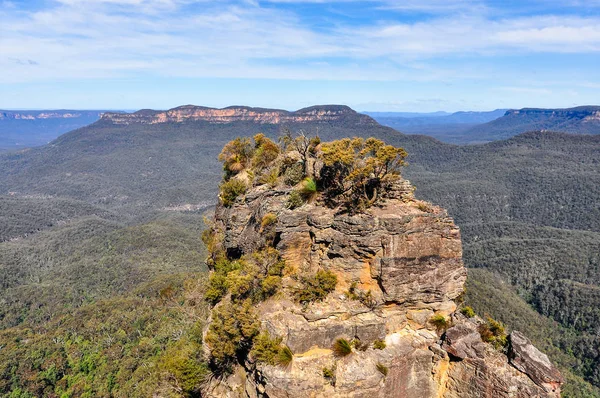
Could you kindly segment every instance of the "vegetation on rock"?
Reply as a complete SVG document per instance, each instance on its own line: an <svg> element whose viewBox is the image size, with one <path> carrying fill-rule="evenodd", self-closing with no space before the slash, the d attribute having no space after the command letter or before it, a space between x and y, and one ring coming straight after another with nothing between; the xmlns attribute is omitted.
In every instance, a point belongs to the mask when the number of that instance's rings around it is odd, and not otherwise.
<svg viewBox="0 0 600 398"><path fill-rule="evenodd" d="M478 330L481 336L482 340L491 344L497 349L503 349L508 343L507 339L507 335L503 324L495 320L488 316L487 322L480 325L479 326Z"/></svg>
<svg viewBox="0 0 600 398"><path fill-rule="evenodd" d="M347 340L343 338L337 338L333 344L332 349L334 353L335 356L339 357L343 357L348 355L352 353L352 344Z"/></svg>
<svg viewBox="0 0 600 398"><path fill-rule="evenodd" d="M432 316L429 320L429 322L436 328L438 332L443 331L445 331L450 325L449 321L448 320L445 316L441 314L439 314Z"/></svg>
<svg viewBox="0 0 600 398"><path fill-rule="evenodd" d="M300 280L302 287L296 290L294 293L296 300L303 303L307 303L324 299L328 294L335 290L337 283L337 276L329 270L319 270L313 275L306 276L301 276Z"/></svg>
<svg viewBox="0 0 600 398"><path fill-rule="evenodd" d="M468 318L472 318L476 315L472 307L468 306L465 306L459 311Z"/></svg>

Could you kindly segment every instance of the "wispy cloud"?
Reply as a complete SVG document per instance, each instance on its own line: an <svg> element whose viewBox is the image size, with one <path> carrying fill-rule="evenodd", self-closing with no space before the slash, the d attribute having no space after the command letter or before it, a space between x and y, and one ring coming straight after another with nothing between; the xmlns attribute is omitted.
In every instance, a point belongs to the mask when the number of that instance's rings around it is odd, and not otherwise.
<svg viewBox="0 0 600 398"><path fill-rule="evenodd" d="M304 16L285 8L260 5L286 1L252 2L220 2L180 0L60 0L55 5L37 10L28 10L6 7L0 13L0 67L6 70L1 79L15 81L55 78L96 78L110 76L127 76L133 73L153 73L165 76L309 78L354 79L400 79L413 61L452 56L509 54L531 52L568 53L595 53L600 51L600 18L580 16L561 18L554 16L531 16L491 21L484 12L477 12L486 5L478 0L443 1L439 0L406 1L401 3L371 0L365 7L387 7L399 10L438 10L447 14L421 20L396 21L394 13L358 27L342 22L327 27L313 28ZM34 57L43 67L34 74L16 66L12 59L30 59ZM315 0L303 0L310 3L320 3Z"/></svg>

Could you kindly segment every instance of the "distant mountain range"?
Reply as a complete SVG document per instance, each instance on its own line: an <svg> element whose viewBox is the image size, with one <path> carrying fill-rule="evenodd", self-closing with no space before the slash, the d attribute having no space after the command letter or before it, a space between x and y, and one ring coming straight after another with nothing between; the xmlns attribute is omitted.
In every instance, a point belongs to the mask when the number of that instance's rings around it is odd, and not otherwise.
<svg viewBox="0 0 600 398"><path fill-rule="evenodd" d="M575 108L559 109L546 109L526 108L519 110L509 110L502 117L484 124L475 126L467 131L465 135L479 141L490 141L508 138L523 132L536 130L564 132L574 134L600 134L600 106L584 106Z"/></svg>
<svg viewBox="0 0 600 398"><path fill-rule="evenodd" d="M480 314L487 313L534 337L534 342L548 352L570 378L565 390L592 391L587 397L600 393L571 372L600 387L597 319L600 306L600 246L600 135L564 134L537 131L482 145L460 146L447 144L427 136L403 134L345 106L315 106L294 112L244 107L217 109L189 105L165 111L143 110L132 114L108 113L91 125L74 130L41 147L0 153L0 254L5 261L0 267L0 328L27 322L43 322L73 304L134 290L135 284L150 277L138 267L149 264L151 276L163 272L162 263L153 265L151 258L168 258L163 251L178 247L178 226L147 239L130 237L141 250L155 239L176 239L166 247L153 248L152 256L128 263L128 269L111 259L110 268L100 268L114 252L112 240L95 239L97 231L158 221L161 227L177 213L177 222L192 228L200 217L186 218L211 207L217 194L223 168L216 158L225 143L239 136L251 136L259 131L274 139L286 129L320 135L324 141L354 136L379 138L404 148L410 153L404 175L417 186L417 196L446 207L462 230L465 262L471 269L467 298ZM584 109L581 113L508 112L498 120L510 119L529 129L534 118L593 126L595 109Z"/></svg>
<svg viewBox="0 0 600 398"><path fill-rule="evenodd" d="M103 111L79 110L39 110L33 111L29 110L25 111L15 110L0 110L0 150L15 149L43 145L49 142L64 133L85 126L98 120Z"/></svg>
<svg viewBox="0 0 600 398"><path fill-rule="evenodd" d="M459 112L443 116L437 114L420 117L406 117L402 112L397 115L390 113L368 113L380 123L391 127L408 134L422 134L431 136L444 142L459 144L472 144L489 142L508 138L527 131L553 131L577 134L600 134L600 106L584 106L567 109L542 109L526 108L519 110L505 110L501 109L489 112Z"/></svg>

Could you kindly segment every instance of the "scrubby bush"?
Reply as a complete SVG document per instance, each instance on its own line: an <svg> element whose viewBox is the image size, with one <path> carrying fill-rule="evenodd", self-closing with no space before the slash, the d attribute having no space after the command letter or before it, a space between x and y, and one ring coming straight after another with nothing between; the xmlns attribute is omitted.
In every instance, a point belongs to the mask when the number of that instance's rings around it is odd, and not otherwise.
<svg viewBox="0 0 600 398"><path fill-rule="evenodd" d="M373 296L370 290L365 291L358 289L358 282L352 282L348 291L344 294L350 299L360 301L364 305L372 309L377 305L376 301Z"/></svg>
<svg viewBox="0 0 600 398"><path fill-rule="evenodd" d="M219 197L223 205L227 207L231 206L236 199L247 191L248 187L243 181L233 178L235 179L230 179L224 182L220 185L220 192Z"/></svg>
<svg viewBox="0 0 600 398"><path fill-rule="evenodd" d="M386 344L384 340L378 339L373 342L373 348L375 349L382 350L386 348Z"/></svg>
<svg viewBox="0 0 600 398"><path fill-rule="evenodd" d="M286 206L290 209L294 209L299 207L303 205L304 204L304 200L302 196L298 191L295 190L291 192L286 204Z"/></svg>
<svg viewBox="0 0 600 398"><path fill-rule="evenodd" d="M272 213L267 213L262 217L261 224L261 230L263 230L277 222L277 215L276 215Z"/></svg>
<svg viewBox="0 0 600 398"><path fill-rule="evenodd" d="M442 331L446 330L449 326L449 323L445 316L441 314L437 314L433 316L432 316L429 321L433 326L435 326L438 331Z"/></svg>
<svg viewBox="0 0 600 398"><path fill-rule="evenodd" d="M226 293L227 291L227 283L226 276L221 273L214 272L210 275L209 279L209 283L205 293L205 299L213 305L219 302Z"/></svg>
<svg viewBox="0 0 600 398"><path fill-rule="evenodd" d="M236 174L245 169L248 165L253 155L253 146L248 138L242 138L238 137L225 145L218 158L223 164L225 175L224 177L227 181L231 176Z"/></svg>
<svg viewBox="0 0 600 398"><path fill-rule="evenodd" d="M317 192L317 185L314 179L310 177L308 177L303 180L301 185L300 192L304 199L307 200L311 200L316 196Z"/></svg>
<svg viewBox="0 0 600 398"><path fill-rule="evenodd" d="M279 146L261 133L259 133L253 137L255 144L255 148L253 152L251 165L252 163L253 170L260 171L267 167L278 157L280 150Z"/></svg>
<svg viewBox="0 0 600 398"><path fill-rule="evenodd" d="M337 276L330 271L319 270L316 274L309 276L305 276L301 277L301 282L303 286L295 292L295 297L298 302L310 302L324 299L330 292L334 291L337 284Z"/></svg>
<svg viewBox="0 0 600 398"><path fill-rule="evenodd" d="M254 343L251 351L251 355L256 361L265 363L270 365L274 365L280 350L282 339L281 337L272 338L268 331L263 331L254 339Z"/></svg>
<svg viewBox="0 0 600 398"><path fill-rule="evenodd" d="M185 338L179 341L168 349L159 364L160 368L175 378L177 384L186 396L197 396L202 384L210 374L208 367L202 359L202 350L200 345Z"/></svg>
<svg viewBox="0 0 600 398"><path fill-rule="evenodd" d="M332 347L335 356L339 357L343 357L348 355L352 353L352 347L351 343L347 340L343 338L340 338L336 339Z"/></svg>
<svg viewBox="0 0 600 398"><path fill-rule="evenodd" d="M349 211L359 211L375 203L386 186L400 177L400 169L404 164L404 160L407 155L404 149L385 144L383 141L373 138L364 139L360 138L346 139L339 140L322 144L322 159L325 165L321 171L322 185L328 188L324 191L332 204L343 203Z"/></svg>
<svg viewBox="0 0 600 398"><path fill-rule="evenodd" d="M210 348L211 364L214 370L218 372L225 372L230 371L232 366L236 361L237 355L245 353L249 351L252 345L253 339L258 335L260 328L260 324L254 311L252 303L249 299L242 303L228 302L224 302L213 310L212 315L212 321L207 332L205 341Z"/></svg>
<svg viewBox="0 0 600 398"><path fill-rule="evenodd" d="M465 306L459 311L468 318L472 318L476 315L472 307L468 306Z"/></svg>
<svg viewBox="0 0 600 398"><path fill-rule="evenodd" d="M301 182L305 175L304 170L302 163L295 162L294 163L287 165L283 174L284 183L290 186L294 186Z"/></svg>
<svg viewBox="0 0 600 398"><path fill-rule="evenodd" d="M289 347L284 345L280 349L277 355L276 360L277 364L283 367L286 367L290 365L293 359L293 353Z"/></svg>
<svg viewBox="0 0 600 398"><path fill-rule="evenodd" d="M376 366L377 369L384 377L388 375L389 370L387 366L386 366L381 363L377 363Z"/></svg>
<svg viewBox="0 0 600 398"><path fill-rule="evenodd" d="M507 335L503 324L495 320L490 317L487 317L487 322L483 324L479 325L478 330L483 341L487 342L491 344L497 349L503 349L508 343L507 339Z"/></svg>
<svg viewBox="0 0 600 398"><path fill-rule="evenodd" d="M322 370L323 377L328 380L331 385L335 385L336 379L335 375L336 371L335 365L331 367L323 367Z"/></svg>

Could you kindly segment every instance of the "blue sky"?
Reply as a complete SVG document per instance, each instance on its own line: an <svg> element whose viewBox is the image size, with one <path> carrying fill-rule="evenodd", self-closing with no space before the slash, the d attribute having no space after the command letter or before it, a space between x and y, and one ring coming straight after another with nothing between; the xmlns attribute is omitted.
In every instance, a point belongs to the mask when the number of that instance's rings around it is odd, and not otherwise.
<svg viewBox="0 0 600 398"><path fill-rule="evenodd" d="M342 103L359 110L380 111L492 110L496 108L561 107L600 103L600 0L527 1L457 0L341 0L335 1L301 0L0 0L0 108L165 109L188 103L219 107L238 104L293 109L315 104Z"/></svg>

